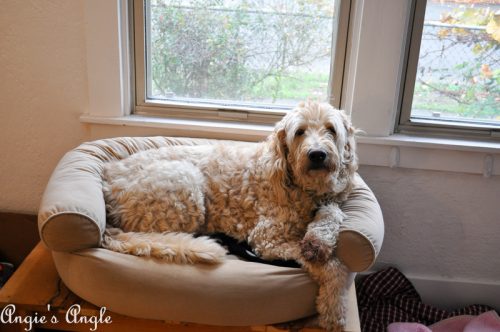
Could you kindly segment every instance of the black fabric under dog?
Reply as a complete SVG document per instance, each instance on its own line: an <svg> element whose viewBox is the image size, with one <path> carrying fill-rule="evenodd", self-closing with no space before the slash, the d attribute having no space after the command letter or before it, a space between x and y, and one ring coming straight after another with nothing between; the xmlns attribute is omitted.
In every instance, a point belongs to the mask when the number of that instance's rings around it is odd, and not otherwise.
<svg viewBox="0 0 500 332"><path fill-rule="evenodd" d="M273 261L264 260L257 256L252 250L248 243L243 241L241 242L233 238L222 233L210 234L210 237L214 239L223 246L226 247L229 253L243 259L248 261L266 264L284 267L299 268L301 267L296 261L292 260L271 260Z"/></svg>

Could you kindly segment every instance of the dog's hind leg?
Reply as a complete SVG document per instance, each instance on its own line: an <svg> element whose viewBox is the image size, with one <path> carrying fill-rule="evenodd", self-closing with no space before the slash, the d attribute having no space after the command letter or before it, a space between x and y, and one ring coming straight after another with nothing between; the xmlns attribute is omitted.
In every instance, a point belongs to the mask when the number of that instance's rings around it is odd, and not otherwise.
<svg viewBox="0 0 500 332"><path fill-rule="evenodd" d="M139 256L152 257L175 263L202 263L213 264L220 263L224 258L227 251L214 240L204 236L195 238L192 234L184 233L175 233L129 232L125 232L117 228L107 228L103 237L102 247L117 252Z"/></svg>
<svg viewBox="0 0 500 332"><path fill-rule="evenodd" d="M205 225L205 207L204 203L205 177L193 163L186 161L174 161L143 158L126 160L107 166L103 181L103 192L105 197L108 221L116 228L107 228L104 234L102 246L108 250L139 256L153 257L176 263L217 263L222 261L225 255L225 250L213 240L206 237L195 237L189 233L203 233Z"/></svg>
<svg viewBox="0 0 500 332"><path fill-rule="evenodd" d="M206 184L205 177L198 167L187 161L144 160L127 159L107 165L103 180L103 192L106 204L107 222L128 232L184 232L193 233L202 232L205 224L205 198ZM138 171L134 171L138 162L142 168Z"/></svg>
<svg viewBox="0 0 500 332"><path fill-rule="evenodd" d="M300 251L301 249L298 241L294 241L283 236L286 232L285 225L282 223L277 223L272 219L260 216L259 221L251 231L248 237L248 242L259 257L266 260L272 260L276 259L287 260L298 260L300 257Z"/></svg>

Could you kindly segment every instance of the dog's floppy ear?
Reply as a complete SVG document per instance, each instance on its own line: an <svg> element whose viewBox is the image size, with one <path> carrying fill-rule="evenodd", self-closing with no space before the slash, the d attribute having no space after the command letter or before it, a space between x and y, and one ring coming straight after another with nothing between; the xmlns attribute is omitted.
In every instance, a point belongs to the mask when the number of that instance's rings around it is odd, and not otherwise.
<svg viewBox="0 0 500 332"><path fill-rule="evenodd" d="M344 146L342 160L343 164L353 168L354 173L357 169L357 163L356 146L355 137L358 132L358 130L352 126L348 116L346 115L344 111L341 111L342 118L343 122L346 132L346 142Z"/></svg>
<svg viewBox="0 0 500 332"><path fill-rule="evenodd" d="M286 142L285 119L282 119L276 126L273 132L269 138L270 150L272 155L271 160L271 169L270 180L274 188L280 188L278 195L278 200L286 199L286 188L288 184L288 168L287 161L288 149Z"/></svg>
<svg viewBox="0 0 500 332"><path fill-rule="evenodd" d="M346 199L351 190L353 181L353 177L358 168L358 164L356 150L356 146L355 137L358 132L358 130L353 127L347 115L342 111L341 112L343 125L344 125L346 134L344 147L341 153L342 159L341 164L341 168L338 177L338 183L342 185L339 187L341 196L346 196L340 199Z"/></svg>

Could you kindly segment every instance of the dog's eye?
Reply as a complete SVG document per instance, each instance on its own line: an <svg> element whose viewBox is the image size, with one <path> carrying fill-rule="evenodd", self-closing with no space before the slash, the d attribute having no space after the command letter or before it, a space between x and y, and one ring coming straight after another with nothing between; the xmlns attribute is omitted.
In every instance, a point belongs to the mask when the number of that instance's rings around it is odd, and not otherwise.
<svg viewBox="0 0 500 332"><path fill-rule="evenodd" d="M329 127L327 128L330 133L335 137L336 135L336 131L334 127Z"/></svg>
<svg viewBox="0 0 500 332"><path fill-rule="evenodd" d="M302 136L305 132L305 130L303 129L298 129L295 133L296 138L298 136Z"/></svg>

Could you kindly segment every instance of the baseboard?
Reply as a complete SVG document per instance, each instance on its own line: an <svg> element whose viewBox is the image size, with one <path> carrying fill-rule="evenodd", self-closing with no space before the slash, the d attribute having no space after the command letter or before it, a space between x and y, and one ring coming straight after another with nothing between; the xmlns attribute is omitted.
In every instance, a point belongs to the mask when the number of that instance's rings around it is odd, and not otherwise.
<svg viewBox="0 0 500 332"><path fill-rule="evenodd" d="M457 309L474 304L481 304L490 306L500 313L500 281L463 280L455 279L447 279L439 277L427 276L404 275L410 280L420 295L424 303L428 304L441 309L452 310ZM361 277L373 272L375 271L368 271L361 274Z"/></svg>
<svg viewBox="0 0 500 332"><path fill-rule="evenodd" d="M437 307L451 310L466 306L473 304L483 304L491 306L498 312L500 312L500 282L489 282L479 281L445 279L416 276L407 277L413 284L421 296L424 302Z"/></svg>

